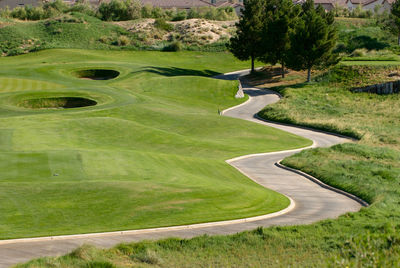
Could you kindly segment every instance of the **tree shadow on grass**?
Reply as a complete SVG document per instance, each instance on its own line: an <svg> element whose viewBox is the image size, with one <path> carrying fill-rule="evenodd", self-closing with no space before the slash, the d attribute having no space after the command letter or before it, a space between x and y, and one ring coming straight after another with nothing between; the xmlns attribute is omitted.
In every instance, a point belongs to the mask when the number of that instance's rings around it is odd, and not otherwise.
<svg viewBox="0 0 400 268"><path fill-rule="evenodd" d="M221 73L210 70L200 70L188 69L173 67L162 67L146 66L142 70L134 72L131 73L137 73L146 72L164 76L172 77L177 76L198 76L209 77L214 76L219 74Z"/></svg>
<svg viewBox="0 0 400 268"><path fill-rule="evenodd" d="M279 93L283 92L284 89L289 88L294 88L298 89L299 88L303 88L308 85L310 85L310 83L304 82L300 83L299 83L288 85L282 85L269 88L267 88L273 91L279 92Z"/></svg>
<svg viewBox="0 0 400 268"><path fill-rule="evenodd" d="M373 38L369 36L361 35L362 36L357 36L352 38L348 41L347 48L347 52L351 54L354 50L364 48L368 50L381 50L386 48L390 45L386 43L378 40L377 38Z"/></svg>

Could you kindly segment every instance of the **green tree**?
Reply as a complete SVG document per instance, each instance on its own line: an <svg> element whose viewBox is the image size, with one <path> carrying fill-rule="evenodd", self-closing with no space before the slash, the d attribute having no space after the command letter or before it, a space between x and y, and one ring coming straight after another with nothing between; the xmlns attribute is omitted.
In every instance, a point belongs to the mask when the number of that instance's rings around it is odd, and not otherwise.
<svg viewBox="0 0 400 268"><path fill-rule="evenodd" d="M396 0L396 1L392 3L390 18L388 24L390 30L398 36L398 45L400 45L400 0Z"/></svg>
<svg viewBox="0 0 400 268"><path fill-rule="evenodd" d="M281 67L282 77L285 78L285 65L290 47L290 41L289 34L294 25L294 19L298 14L298 6L294 6L292 0L267 0L265 3L265 11L264 16L265 16L262 34L263 54L262 61L273 64L280 63Z"/></svg>
<svg viewBox="0 0 400 268"><path fill-rule="evenodd" d="M127 10L126 19L129 20L133 20L141 18L141 10L142 6L140 2L137 0L126 0L125 3Z"/></svg>
<svg viewBox="0 0 400 268"><path fill-rule="evenodd" d="M264 10L263 5L263 1L257 0L244 0L244 8L241 16L238 23L236 23L236 34L230 39L230 43L228 45L229 50L233 53L234 56L240 60L247 60L251 59L251 71L254 72L254 61L262 55L262 34L261 34L263 26L263 14Z"/></svg>
<svg viewBox="0 0 400 268"><path fill-rule="evenodd" d="M313 0L307 0L302 6L300 15L296 20L294 29L290 35L291 47L288 53L287 63L288 67L297 70L308 70L307 82L311 82L311 69L316 66L320 66L327 67L338 62L337 57L332 52L337 40L337 32L334 23L334 17L332 12L326 13L325 10L319 5L316 9Z"/></svg>
<svg viewBox="0 0 400 268"><path fill-rule="evenodd" d="M101 19L107 21L121 21L128 20L137 19L141 17L141 5L139 1L135 0L112 0L109 2L102 2L98 9L98 14Z"/></svg>

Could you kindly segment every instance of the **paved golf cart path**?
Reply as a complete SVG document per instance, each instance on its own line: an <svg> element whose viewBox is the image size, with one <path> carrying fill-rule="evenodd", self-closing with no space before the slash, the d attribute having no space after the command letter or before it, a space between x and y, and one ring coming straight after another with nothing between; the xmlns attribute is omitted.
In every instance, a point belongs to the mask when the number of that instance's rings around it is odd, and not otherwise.
<svg viewBox="0 0 400 268"><path fill-rule="evenodd" d="M55 256L65 254L85 243L88 243L103 247L111 247L119 243L137 241L145 239L157 239L169 237L175 237L188 238L204 234L213 235L233 234L241 231L254 229L261 226L306 224L329 218L335 218L344 213L358 211L362 205L353 199L342 194L325 188L300 175L276 166L276 162L302 149L289 151L240 157L227 162L261 185L279 192L291 198L291 205L283 211L271 215L239 220L164 228L96 234L77 235L46 238L11 240L0 240L0 267L7 267L14 264L43 256ZM251 98L242 105L224 111L222 115L242 119L277 128L309 139L314 141L313 147L322 147L350 141L344 138L316 131L266 122L262 120L255 118L255 114L267 105L279 101L279 96L272 91L248 87L244 85L243 89ZM221 79L235 79L249 72L242 71L215 77Z"/></svg>

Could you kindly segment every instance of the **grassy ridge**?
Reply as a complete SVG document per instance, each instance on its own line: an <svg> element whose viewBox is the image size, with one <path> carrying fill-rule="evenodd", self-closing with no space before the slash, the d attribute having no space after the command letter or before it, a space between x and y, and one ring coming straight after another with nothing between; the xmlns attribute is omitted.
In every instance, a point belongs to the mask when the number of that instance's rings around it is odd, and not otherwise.
<svg viewBox="0 0 400 268"><path fill-rule="evenodd" d="M2 175L0 181L0 238L6 238L107 231L183 224L245 217L277 211L287 206L289 202L287 198L256 184L225 163L226 159L246 154L296 148L308 145L310 141L280 131L244 121L219 116L217 111L243 102L234 98L238 82L211 79L210 75L244 68L248 65L237 61L229 54L192 53L132 52L65 50L49 50L16 57L0 58L0 103L0 170ZM97 100L98 105L83 108L65 109L40 109L24 108L17 105L28 99L75 97ZM80 79L75 76L77 70L97 68L114 69L121 73L116 79L103 81ZM18 82L13 82L12 77L18 77Z"/></svg>
<svg viewBox="0 0 400 268"><path fill-rule="evenodd" d="M127 31L121 27L109 23L103 22L96 18L77 13L71 15L64 15L60 17L36 22L15 22L10 25L0 28L0 52L6 55L16 55L39 50L51 48L84 48L101 49L118 48L117 41L119 37L128 35ZM109 45L99 41L103 35L115 39L115 45Z"/></svg>
<svg viewBox="0 0 400 268"><path fill-rule="evenodd" d="M184 49L186 50L207 51L226 51L226 46L227 36L219 40L212 41L203 40L200 36L190 35L187 40L181 40L179 26L176 30L173 25L163 22L170 28L166 29L157 27L153 22L144 28L151 28L138 31L133 30L145 26L137 26L142 22L139 20L129 21L121 23L106 22L96 18L76 12L66 13L53 18L37 21L20 21L16 20L2 23L0 21L0 55L5 56L13 56L46 49L59 48L72 48L106 50L141 50L172 51ZM201 25L200 21L195 26L191 26L194 30ZM165 40L168 33L171 33L170 40ZM178 42L180 47L173 48L172 46ZM212 30L215 27L210 24ZM120 26L126 24L125 28ZM209 27L206 32L210 32ZM204 35L203 38L208 37Z"/></svg>
<svg viewBox="0 0 400 268"><path fill-rule="evenodd" d="M214 21L200 20L188 20L173 24L160 20L153 21L135 20L119 22L102 21L98 18L77 12L69 12L38 21L23 21L0 18L0 54L4 56L11 55L17 55L45 49L60 48L102 49L119 50L163 50L167 51L180 50L205 51L226 51L226 44L235 30L232 24L219 24ZM341 53L345 60L375 60L398 61L397 50L397 37L390 32L382 30L379 23L374 19L337 18L336 23L338 30L338 42L335 52Z"/></svg>

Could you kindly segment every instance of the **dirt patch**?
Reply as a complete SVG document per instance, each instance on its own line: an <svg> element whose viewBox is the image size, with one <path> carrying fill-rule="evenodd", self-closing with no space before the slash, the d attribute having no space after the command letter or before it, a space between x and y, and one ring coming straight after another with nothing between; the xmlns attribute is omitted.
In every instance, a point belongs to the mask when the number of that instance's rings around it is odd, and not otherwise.
<svg viewBox="0 0 400 268"><path fill-rule="evenodd" d="M119 76L120 73L118 71L107 69L87 69L89 70L84 70L76 71L75 74L78 78L93 80L108 80L113 79Z"/></svg>
<svg viewBox="0 0 400 268"><path fill-rule="evenodd" d="M148 45L153 44L158 41L180 41L186 44L207 44L229 39L235 31L235 21L211 21L203 19L191 19L175 22L167 22L173 26L173 30L168 32L164 30L158 29L154 26L154 19L144 19L136 21L112 22L115 24L120 26L133 33L137 34L140 40Z"/></svg>
<svg viewBox="0 0 400 268"><path fill-rule="evenodd" d="M79 97L55 97L51 98L46 98L30 99L22 101L18 106L26 108L37 109L46 109L65 108L65 109L85 107L89 106L93 106L97 104L97 102L93 100L85 98Z"/></svg>

